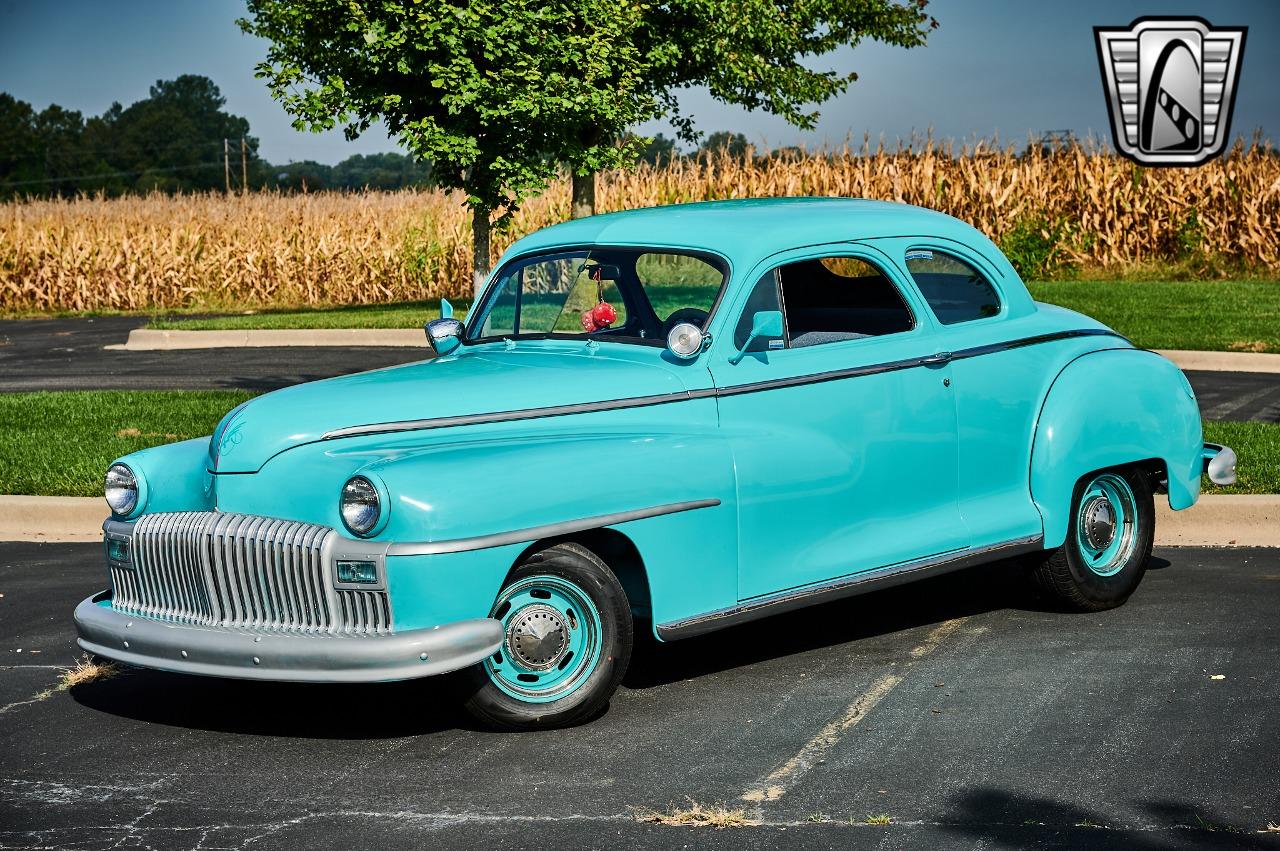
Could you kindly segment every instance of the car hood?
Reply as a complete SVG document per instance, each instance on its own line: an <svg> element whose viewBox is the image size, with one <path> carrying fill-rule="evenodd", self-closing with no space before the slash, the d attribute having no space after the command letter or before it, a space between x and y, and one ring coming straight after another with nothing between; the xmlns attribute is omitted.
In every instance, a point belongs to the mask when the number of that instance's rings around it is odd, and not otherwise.
<svg viewBox="0 0 1280 851"><path fill-rule="evenodd" d="M253 399L228 413L211 438L209 452L211 469L218 473L254 473L274 455L296 446L320 440L327 433L348 427L480 414L488 414L682 392L687 389L677 366L663 362L663 348L609 343L594 347L560 341L540 341L505 347L501 344L471 347L453 356L297 385Z"/></svg>

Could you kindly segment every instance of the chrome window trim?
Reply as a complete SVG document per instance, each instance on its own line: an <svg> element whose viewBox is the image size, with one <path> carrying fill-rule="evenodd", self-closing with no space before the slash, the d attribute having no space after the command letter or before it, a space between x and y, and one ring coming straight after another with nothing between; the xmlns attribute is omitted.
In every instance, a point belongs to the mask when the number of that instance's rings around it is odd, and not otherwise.
<svg viewBox="0 0 1280 851"><path fill-rule="evenodd" d="M503 336L471 339L471 334L482 316L489 311L498 294L499 273L511 265L542 257L548 257L580 251L611 250L626 250L641 253L672 253L704 258L713 258L723 265L723 277L703 325L703 331L709 329L733 281L734 271L732 262L725 254L711 249L670 244L650 244L603 243L599 244L569 244L532 250L510 258L494 269L480 297L473 305L466 318L462 345L487 345L504 340ZM518 339L590 339L585 335L565 333L558 336L553 332L523 335ZM654 345L653 341L628 337L617 340L623 344ZM665 348L665 340L658 340L657 345Z"/></svg>
<svg viewBox="0 0 1280 851"><path fill-rule="evenodd" d="M481 424L489 424L659 405L712 397L723 397L871 375L938 363L935 353L916 357L844 369L715 388L584 403L478 414L431 418L345 427L327 432L320 437L321 441L357 436L383 434ZM1108 336L1127 341L1122 335L1109 329L1080 329L1049 333L963 349L951 353L950 361L959 360L1017 348L1079 337Z"/></svg>
<svg viewBox="0 0 1280 851"><path fill-rule="evenodd" d="M832 580L742 601L734 606L655 626L658 636L667 641L691 637L734 625L817 604L893 586L1041 549L1043 545L1043 535L1037 534L987 546L954 551L856 573Z"/></svg>

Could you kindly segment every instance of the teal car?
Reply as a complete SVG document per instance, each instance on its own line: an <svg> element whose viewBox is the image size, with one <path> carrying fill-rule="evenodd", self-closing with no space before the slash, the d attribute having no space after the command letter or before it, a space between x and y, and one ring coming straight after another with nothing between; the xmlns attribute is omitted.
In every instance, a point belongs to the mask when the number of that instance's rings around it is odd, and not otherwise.
<svg viewBox="0 0 1280 851"><path fill-rule="evenodd" d="M465 322L444 313L425 328L436 357L416 363L296 386L259 397L229 412L211 437L153 448L118 459L106 473L105 555L111 588L79 604L74 618L84 650L132 665L220 677L318 682L373 682L446 674L475 716L498 728L518 729L573 724L601 712L626 670L637 627L672 641L825 601L1014 556L1065 607L1097 611L1124 603L1143 577L1153 539L1155 494L1179 510L1196 502L1203 474L1222 484L1234 480L1234 453L1203 442L1197 400L1175 365L1081 314L1035 302L1004 255L977 230L953 218L914 206L848 199L759 199L652 208L571 221L529 235L506 252Z"/></svg>

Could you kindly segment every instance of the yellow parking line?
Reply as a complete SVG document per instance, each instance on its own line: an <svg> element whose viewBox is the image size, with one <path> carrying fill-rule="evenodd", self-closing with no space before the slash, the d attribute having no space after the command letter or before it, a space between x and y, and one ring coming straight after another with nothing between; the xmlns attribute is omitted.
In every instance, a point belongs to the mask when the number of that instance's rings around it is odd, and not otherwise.
<svg viewBox="0 0 1280 851"><path fill-rule="evenodd" d="M847 732L863 720L904 678L898 674L885 674L879 678L838 716L829 722L802 746L798 752L752 786L741 796L741 800L752 803L760 803L776 801L797 784L812 767L825 757ZM968 618L959 618L941 623L928 633L924 641L910 651L911 660L906 666L930 654Z"/></svg>

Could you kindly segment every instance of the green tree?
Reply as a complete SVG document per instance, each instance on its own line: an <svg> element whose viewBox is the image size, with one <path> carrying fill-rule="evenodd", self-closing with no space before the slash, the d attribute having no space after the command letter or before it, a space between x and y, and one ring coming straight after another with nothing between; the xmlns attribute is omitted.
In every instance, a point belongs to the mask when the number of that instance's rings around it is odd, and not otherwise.
<svg viewBox="0 0 1280 851"><path fill-rule="evenodd" d="M700 147L698 153L703 156L712 155L726 155L735 159L746 159L750 145L744 134L725 131L717 131L707 136Z"/></svg>
<svg viewBox="0 0 1280 851"><path fill-rule="evenodd" d="M476 0L472 2L433 0L248 0L248 17L239 22L243 30L272 42L258 72L300 129L325 130L341 125L352 139L380 120L418 160L430 162L435 183L466 192L473 215L475 286L478 290L488 272L490 225L503 226L524 199L546 187L561 163L583 173L623 164L635 155L619 143L620 131L654 112L638 70L644 67L635 31L644 24L639 5L601 0Z"/></svg>
<svg viewBox="0 0 1280 851"><path fill-rule="evenodd" d="M653 137L640 140L642 145L639 151L639 159L654 166L660 166L670 163L679 156L676 146L676 140L666 137L663 133L658 133Z"/></svg>
<svg viewBox="0 0 1280 851"><path fill-rule="evenodd" d="M37 113L30 105L0 93L0 195L71 195L82 192L102 192L113 195L134 191L191 191L223 188L224 184L223 139L231 141L234 183L241 181L240 141L246 140L249 175L261 178L256 139L250 136L248 120L225 112L225 101L216 85L205 76L185 75L169 81L158 81L150 90L149 97L126 107L114 103L103 115L85 120L80 114L54 104Z"/></svg>
<svg viewBox="0 0 1280 851"><path fill-rule="evenodd" d="M848 45L852 47L868 39L906 48L922 45L937 22L925 12L928 0L814 0L798 3L787 0L673 0L646 6L643 25L634 30L636 53L645 59L640 69L645 84L636 91L644 104L657 104L657 113L670 119L683 141L698 141L692 118L681 113L676 94L687 87L705 87L714 98L723 102L778 115L801 130L813 129L820 114L814 107L845 91L859 76L854 72L814 69L814 61ZM593 209L594 179L575 171L574 198L583 198L583 210Z"/></svg>

